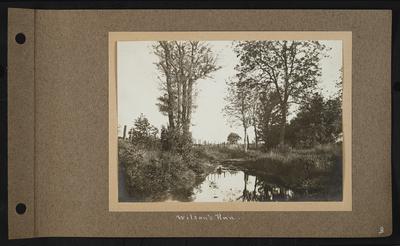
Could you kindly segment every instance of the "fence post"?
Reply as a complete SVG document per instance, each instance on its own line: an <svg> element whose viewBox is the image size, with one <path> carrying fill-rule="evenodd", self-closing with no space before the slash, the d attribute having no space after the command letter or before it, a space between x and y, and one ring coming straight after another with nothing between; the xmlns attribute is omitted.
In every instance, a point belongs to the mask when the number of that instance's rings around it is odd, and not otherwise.
<svg viewBox="0 0 400 246"><path fill-rule="evenodd" d="M128 126L124 125L123 134L123 140L127 139L126 138L126 131L127 127Z"/></svg>

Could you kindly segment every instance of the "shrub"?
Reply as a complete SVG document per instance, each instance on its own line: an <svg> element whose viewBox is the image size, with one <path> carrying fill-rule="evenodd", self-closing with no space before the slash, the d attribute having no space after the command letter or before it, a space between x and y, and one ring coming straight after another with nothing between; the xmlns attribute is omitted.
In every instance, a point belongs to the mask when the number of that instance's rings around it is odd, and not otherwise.
<svg viewBox="0 0 400 246"><path fill-rule="evenodd" d="M126 189L129 194L139 200L145 201L150 200L154 201L167 199L169 195L180 194L190 194L195 184L197 174L203 172L199 163L195 157L189 155L184 158L176 153L170 152L165 152L150 150L145 150L138 148L134 145L122 139L119 143L119 162L124 171Z"/></svg>

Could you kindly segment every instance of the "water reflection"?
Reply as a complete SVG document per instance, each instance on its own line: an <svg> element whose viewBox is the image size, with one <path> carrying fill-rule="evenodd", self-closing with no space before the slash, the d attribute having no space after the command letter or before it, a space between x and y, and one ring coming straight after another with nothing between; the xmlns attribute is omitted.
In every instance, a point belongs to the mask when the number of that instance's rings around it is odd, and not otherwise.
<svg viewBox="0 0 400 246"><path fill-rule="evenodd" d="M285 201L294 199L294 192L290 189L268 182L267 178L261 175L250 174L245 171L238 170L233 167L227 167L219 166L216 171L208 175L200 185L194 189L192 198L194 202L225 202L244 201L242 202L251 201Z"/></svg>

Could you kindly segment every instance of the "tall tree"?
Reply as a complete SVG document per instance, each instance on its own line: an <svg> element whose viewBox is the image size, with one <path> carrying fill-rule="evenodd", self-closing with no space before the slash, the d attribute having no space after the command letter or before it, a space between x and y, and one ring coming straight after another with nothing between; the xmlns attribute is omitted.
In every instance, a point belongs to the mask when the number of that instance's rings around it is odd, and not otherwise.
<svg viewBox="0 0 400 246"><path fill-rule="evenodd" d="M260 104L257 113L257 120L258 118L257 126L257 130L259 139L263 141L265 148L273 147L276 143L274 131L279 123L281 118L280 116L279 101L277 93L273 91L264 91L259 94L259 98Z"/></svg>
<svg viewBox="0 0 400 246"><path fill-rule="evenodd" d="M279 141L282 146L285 142L285 135L288 113L291 103L299 103L309 96L316 87L321 73L320 60L326 47L317 41L291 41L284 40L280 41L245 41L236 43L235 50L240 60L238 68L242 73L252 78L253 83L257 83L259 87L266 87L272 85L279 101L280 113L280 134Z"/></svg>
<svg viewBox="0 0 400 246"><path fill-rule="evenodd" d="M248 94L247 98L249 106L249 111L250 123L253 128L254 132L254 138L255 146L256 150L258 148L259 138L259 133L257 127L259 123L259 121L258 117L261 107L260 94L260 90L257 88L250 88L246 85L252 82L245 80L243 84L242 82L239 86L247 88L246 90Z"/></svg>
<svg viewBox="0 0 400 246"><path fill-rule="evenodd" d="M195 92L195 86L198 81L209 77L220 68L216 63L216 57L207 43L198 41L160 41L153 46L154 52L158 59L156 65L160 73L161 87L163 94L159 99L158 105L161 112L168 116L169 122L168 129L186 136L189 134L193 110L195 106L194 100Z"/></svg>
<svg viewBox="0 0 400 246"><path fill-rule="evenodd" d="M228 88L228 92L226 97L224 98L227 104L223 109L224 114L227 119L231 125L236 125L238 124L242 126L244 135L243 137L244 145L244 151L248 151L248 129L251 123L252 117L251 112L252 106L250 98L251 98L251 94L246 90L247 88L243 86L240 86L240 81L236 81L233 79L227 81Z"/></svg>

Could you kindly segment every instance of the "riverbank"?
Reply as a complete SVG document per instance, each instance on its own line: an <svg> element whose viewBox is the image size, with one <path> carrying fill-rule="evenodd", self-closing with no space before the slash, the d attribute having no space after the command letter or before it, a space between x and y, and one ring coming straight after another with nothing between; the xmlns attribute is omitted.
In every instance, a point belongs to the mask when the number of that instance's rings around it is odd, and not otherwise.
<svg viewBox="0 0 400 246"><path fill-rule="evenodd" d="M297 200L322 200L329 201L342 199L342 149L341 144L317 146L313 148L307 149L293 149L287 152L282 153L273 151L266 153L262 153L250 154L251 157L246 161L232 162L228 163L248 171L249 174L256 174L264 176L266 180L270 180L275 183L292 190L299 195Z"/></svg>
<svg viewBox="0 0 400 246"><path fill-rule="evenodd" d="M235 148L221 145L201 145L193 146L190 155L183 157L175 153L163 152L158 149L139 149L127 141L119 140L119 159L121 171L124 177L126 192L130 197L134 197L134 201L163 201L167 200L186 201L191 201L194 189L204 182L206 176L217 171L220 167L228 167L242 171L247 175L258 176L258 187L281 187L295 191L298 200L341 200L342 192L342 177L341 144L320 146L309 149L291 149L285 152L273 151L265 153L258 150L250 150L245 152L239 147ZM133 199L124 199L131 201Z"/></svg>
<svg viewBox="0 0 400 246"><path fill-rule="evenodd" d="M289 149L285 151L272 150L268 152L263 152L256 150L250 150L246 152L240 149L225 148L212 146L202 146L199 151L204 158L217 162L223 166L229 167L243 171L247 174L262 177L265 186L278 186L293 190L297 195L297 200L320 200L331 201L342 200L342 146L339 142L338 144L322 145L307 149Z"/></svg>
<svg viewBox="0 0 400 246"><path fill-rule="evenodd" d="M174 152L164 151L157 147L152 148L136 146L128 141L120 139L118 144L119 168L120 178L124 183L119 186L121 190L120 195L122 195L121 201L161 201L170 200L189 201L193 192L193 188L199 185L209 173L213 172L218 164L217 162L207 159L199 157L195 151L184 156Z"/></svg>

